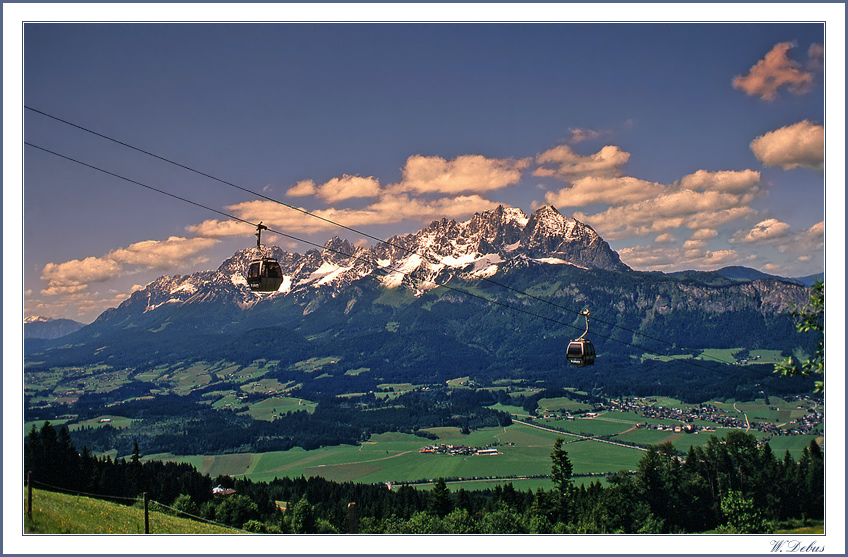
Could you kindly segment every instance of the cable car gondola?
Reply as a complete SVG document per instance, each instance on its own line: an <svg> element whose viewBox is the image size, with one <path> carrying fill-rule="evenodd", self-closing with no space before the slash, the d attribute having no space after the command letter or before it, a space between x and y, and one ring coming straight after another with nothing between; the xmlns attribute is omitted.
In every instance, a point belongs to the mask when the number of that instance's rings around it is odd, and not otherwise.
<svg viewBox="0 0 848 557"><path fill-rule="evenodd" d="M247 279L247 283L251 290L259 292L274 292L278 290L283 281L283 277L282 270L277 260L273 258L263 256L260 242L261 236L261 230L268 230L261 222L257 226L257 249L259 253L259 257L251 261L248 268Z"/></svg>
<svg viewBox="0 0 848 557"><path fill-rule="evenodd" d="M587 309L580 313L586 318L586 331L578 338L570 342L567 348L566 356L570 364L580 367L594 364L595 356L595 351L594 347L589 339L584 338L588 331L588 317L590 314Z"/></svg>

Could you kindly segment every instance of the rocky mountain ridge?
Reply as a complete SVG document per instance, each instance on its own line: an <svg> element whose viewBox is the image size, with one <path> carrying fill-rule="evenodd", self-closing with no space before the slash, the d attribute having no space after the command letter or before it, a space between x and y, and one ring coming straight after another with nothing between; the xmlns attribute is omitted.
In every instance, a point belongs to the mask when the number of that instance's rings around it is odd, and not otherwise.
<svg viewBox="0 0 848 557"><path fill-rule="evenodd" d="M365 277L372 276L385 288L407 287L419 292L427 291L455 276L469 279L490 277L501 270L534 264L557 265L567 264L586 269L592 268L616 271L630 270L604 240L590 227L572 218L563 216L553 207L542 207L528 218L520 209L501 207L480 213L463 222L441 218L416 233L396 236L371 248L360 248L341 238L332 237L321 250L314 249L302 254L285 252L276 246L263 247L263 252L277 259L283 271L284 281L276 293L257 293L250 290L245 279L247 265L258 255L255 248L240 250L221 264L217 270L200 272L189 275L162 276L133 294L116 309L105 312L98 320L113 317L116 312L145 313L155 311L165 305L219 302L234 304L243 309L270 297L293 295L301 299L317 289L337 292Z"/></svg>

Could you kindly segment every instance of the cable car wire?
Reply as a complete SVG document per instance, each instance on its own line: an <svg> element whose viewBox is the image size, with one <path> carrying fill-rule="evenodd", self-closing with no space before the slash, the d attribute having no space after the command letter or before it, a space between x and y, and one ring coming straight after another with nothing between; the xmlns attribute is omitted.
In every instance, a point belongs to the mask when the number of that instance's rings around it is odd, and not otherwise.
<svg viewBox="0 0 848 557"><path fill-rule="evenodd" d="M122 141L111 137L29 106L24 105L26 109L49 118L144 154L237 189L265 200L270 201L342 229L349 231L406 252L410 254L416 254L417 252L402 245L396 244L363 231L342 224L317 214L284 202L217 177ZM706 355L696 349L687 348L661 338L657 337L613 323L595 318L594 321L668 346L672 348L728 365L735 363L710 355ZM572 313L579 316L581 312L499 282L487 277L480 277L481 280L515 293Z"/></svg>
<svg viewBox="0 0 848 557"><path fill-rule="evenodd" d="M31 147L119 179L215 213L238 222L248 224L255 229L258 224L203 204L104 169L24 140L24 145ZM577 329L581 328L569 323L547 316L543 315L471 292L445 284L437 283L433 281L434 286L443 288L475 298L494 305L502 307L557 324ZM268 231L290 239L299 242L352 259L364 261L370 264L372 261L354 254L350 254L280 231L267 227ZM655 350L594 332L595 336L660 356L665 355ZM696 360L684 359L683 362L702 369L734 378L734 374L700 364ZM386 268L377 266L373 269L382 271L387 276L394 273L409 276L413 271L404 272L398 268ZM788 379L794 379L787 376L762 373L753 369L747 370L765 377ZM798 383L796 387L803 388L807 387ZM717 361L726 365L731 365L727 362Z"/></svg>

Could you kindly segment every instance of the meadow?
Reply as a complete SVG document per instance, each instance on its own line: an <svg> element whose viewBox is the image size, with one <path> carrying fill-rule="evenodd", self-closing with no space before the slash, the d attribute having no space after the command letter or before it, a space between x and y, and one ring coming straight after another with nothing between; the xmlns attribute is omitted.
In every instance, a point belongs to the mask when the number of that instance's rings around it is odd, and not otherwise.
<svg viewBox="0 0 848 557"><path fill-rule="evenodd" d="M27 517L24 522L25 532L32 534L144 534L144 510L140 503L129 506L87 497L33 489L32 508L32 518ZM159 511L157 504L151 503L149 507L148 522L150 534L238 534L242 531L170 515Z"/></svg>
<svg viewBox="0 0 848 557"><path fill-rule="evenodd" d="M438 441L431 441L411 434L389 433L375 435L359 446L334 446L308 451L298 448L275 452L231 455L177 457L170 455L149 455L150 459L174 460L191 463L202 473L215 477L219 474L247 477L255 481L269 481L277 477L318 476L338 482L351 481L367 483L431 481L440 477L469 480L473 478L506 482L520 476L547 476L550 472L550 454L556 437L566 437L566 446L576 474L597 474L624 469L634 470L645 452L637 449L590 441L579 441L561 433L547 431L518 423L504 428L485 428L463 436L457 428L435 428L431 431L439 437ZM498 455L456 455L419 453L425 445L441 444L480 447L496 444ZM491 483L474 482L476 488L492 487ZM541 484L550 484L545 478Z"/></svg>
<svg viewBox="0 0 848 557"><path fill-rule="evenodd" d="M554 440L562 436L579 483L602 479L603 474L623 470L635 470L648 445L669 442L684 454L692 446L705 446L713 435L721 437L730 429L724 428L692 434L677 432L670 429L681 422L671 419L645 417L634 412L612 411L575 415L573 420L561 418L537 419L525 423L526 413L518 406L494 405L499 409L511 412L517 420L508 427L483 428L464 435L455 427L428 428L421 431L438 438L433 440L410 434L388 433L373 435L359 446L345 445L306 450L295 448L285 451L231 455L202 455L178 457L171 455L151 455L147 458L189 462L201 472L215 477L220 474L250 478L254 481L270 481L277 477L318 476L338 482L352 481L365 483L414 482L421 486L440 477L449 478L452 488L483 489L510 482L522 488L549 487L550 457ZM721 410L781 424L804 415L808 405L774 398L738 404L734 401L710 402ZM774 453L780 456L787 450L796 461L812 439L822 440L820 432L807 435L777 436L769 440ZM460 445L483 448L489 446L497 448L498 455L457 455L421 453L422 448L430 444ZM541 399L540 409L560 410L585 411L584 405L567 399ZM653 403L658 407L688 407L673 399L662 398ZM768 436L764 433L751 429L753 436L761 439ZM650 424L664 426L662 430L645 427ZM258 418L260 409L255 407L250 412ZM398 384L390 386L400 390L409 386ZM716 425L710 422L696 422L696 425Z"/></svg>

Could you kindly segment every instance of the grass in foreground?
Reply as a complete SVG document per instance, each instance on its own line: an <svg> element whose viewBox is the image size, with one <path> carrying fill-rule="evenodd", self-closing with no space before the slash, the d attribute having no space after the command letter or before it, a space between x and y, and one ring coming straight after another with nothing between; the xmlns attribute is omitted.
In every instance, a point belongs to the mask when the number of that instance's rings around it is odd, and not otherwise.
<svg viewBox="0 0 848 557"><path fill-rule="evenodd" d="M795 521L792 523L783 524L773 533L784 535L784 534L793 535L819 535L824 534L824 521L818 520L811 520L807 521Z"/></svg>
<svg viewBox="0 0 848 557"><path fill-rule="evenodd" d="M29 534L144 534L144 511L140 502L133 507L91 498L33 489L32 520L25 517L24 524L25 532ZM237 534L241 531L169 515L153 510L158 507L150 502L149 507L149 528L151 534Z"/></svg>

